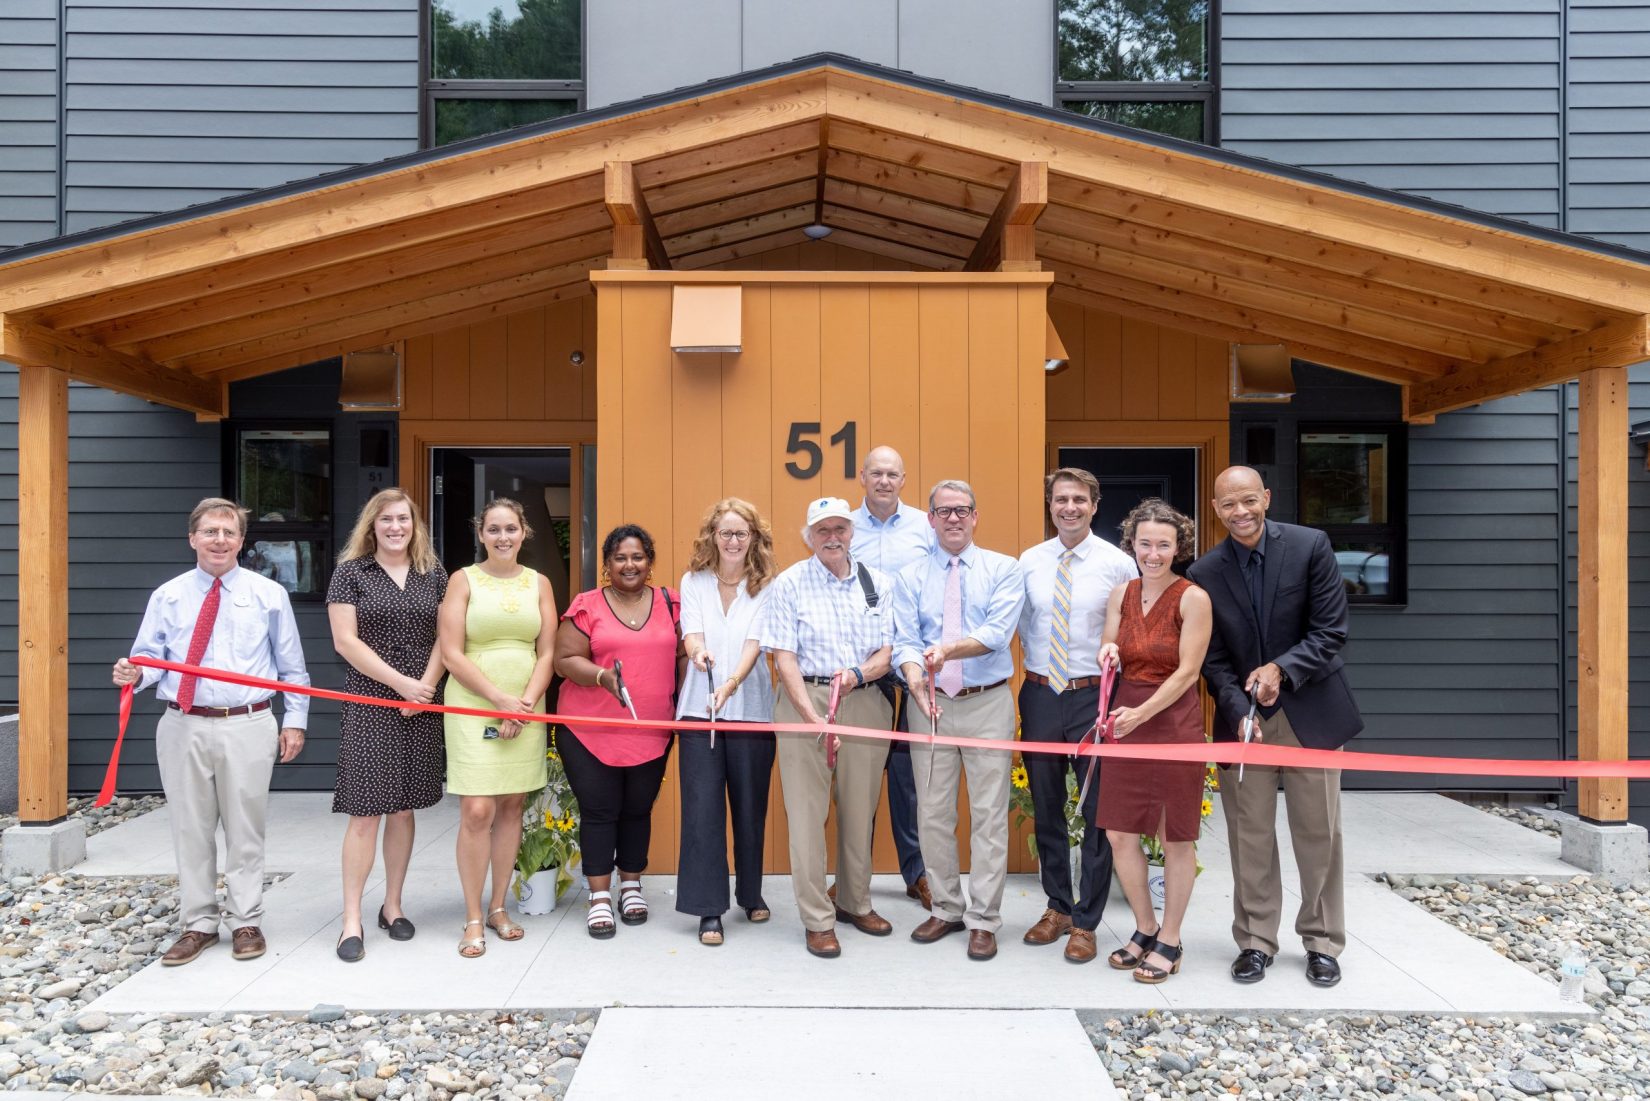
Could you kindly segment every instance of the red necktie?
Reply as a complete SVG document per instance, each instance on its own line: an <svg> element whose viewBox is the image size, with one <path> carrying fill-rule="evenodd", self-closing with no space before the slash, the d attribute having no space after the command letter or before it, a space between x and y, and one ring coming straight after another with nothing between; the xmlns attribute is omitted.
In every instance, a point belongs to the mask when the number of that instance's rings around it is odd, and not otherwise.
<svg viewBox="0 0 1650 1101"><path fill-rule="evenodd" d="M207 649L219 609L221 590L221 578L216 578L203 602L195 624L186 660L188 665L199 665ZM180 709L186 712L192 708L199 677L194 675L184 675L181 680L176 702Z"/></svg>

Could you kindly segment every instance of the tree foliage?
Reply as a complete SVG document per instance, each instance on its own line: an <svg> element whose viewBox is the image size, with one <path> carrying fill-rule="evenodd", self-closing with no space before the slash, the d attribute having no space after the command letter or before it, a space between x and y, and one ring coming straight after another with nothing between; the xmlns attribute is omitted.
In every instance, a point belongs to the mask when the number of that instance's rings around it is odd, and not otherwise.
<svg viewBox="0 0 1650 1101"><path fill-rule="evenodd" d="M514 0L514 16L507 16L502 7L494 7L483 20L462 20L452 9L453 0L431 0L431 78L441 80L468 79L507 80L575 80L581 78L581 0Z"/></svg>
<svg viewBox="0 0 1650 1101"><path fill-rule="evenodd" d="M1151 82L1209 80L1207 52L1208 0L1059 0L1058 16L1059 26L1058 67L1061 80Z"/></svg>

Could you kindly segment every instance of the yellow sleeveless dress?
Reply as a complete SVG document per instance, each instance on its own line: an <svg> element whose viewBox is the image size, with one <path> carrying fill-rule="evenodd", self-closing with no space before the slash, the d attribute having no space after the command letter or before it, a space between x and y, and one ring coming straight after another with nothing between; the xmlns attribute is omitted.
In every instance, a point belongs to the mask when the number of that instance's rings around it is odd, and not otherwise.
<svg viewBox="0 0 1650 1101"><path fill-rule="evenodd" d="M496 579L475 565L464 569L470 590L466 620L465 653L494 686L513 695L524 690L537 660L535 644L541 625L538 597L538 574L525 566L517 577L505 580ZM515 739L484 738L485 727L501 725L499 720L452 714L444 715L448 793L463 795L500 795L532 791L546 783L547 732L543 723L529 723ZM448 677L444 702L454 706L490 708L492 704L469 691L454 677ZM544 711L543 696L534 703L533 711Z"/></svg>

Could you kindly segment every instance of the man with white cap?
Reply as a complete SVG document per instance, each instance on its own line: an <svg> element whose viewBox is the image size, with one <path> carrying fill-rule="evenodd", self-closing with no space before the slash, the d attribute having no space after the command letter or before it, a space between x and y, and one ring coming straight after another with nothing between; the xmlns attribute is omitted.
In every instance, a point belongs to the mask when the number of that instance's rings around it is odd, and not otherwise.
<svg viewBox="0 0 1650 1101"><path fill-rule="evenodd" d="M784 571L772 585L762 645L773 654L781 686L773 717L776 723L824 724L829 714L833 680L839 683L838 724L888 730L892 708L873 683L889 671L893 631L883 600L891 586L887 575L854 561L850 551L853 533L850 505L840 498L824 497L810 502L802 536L814 554ZM795 734L781 734L777 746L787 816L792 880L810 953L826 959L841 955L834 927L839 919L870 935L887 936L893 927L871 908L872 830L889 743L881 739L843 738L836 754L834 775L822 740ZM826 891L825 827L831 804L833 778L837 813L837 896L834 907Z"/></svg>

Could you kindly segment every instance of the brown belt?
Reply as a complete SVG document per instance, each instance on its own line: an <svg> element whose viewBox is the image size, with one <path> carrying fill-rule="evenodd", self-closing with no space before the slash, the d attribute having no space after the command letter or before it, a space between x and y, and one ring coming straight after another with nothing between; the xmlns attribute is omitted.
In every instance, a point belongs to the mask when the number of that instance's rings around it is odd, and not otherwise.
<svg viewBox="0 0 1650 1101"><path fill-rule="evenodd" d="M167 705L169 709L181 711L193 717L222 718L244 716L268 710L271 706L271 700L267 699L256 703L232 707L216 707L194 706L186 711L176 703L169 701Z"/></svg>
<svg viewBox="0 0 1650 1101"><path fill-rule="evenodd" d="M1069 692L1073 690L1100 686L1102 682L1101 676L1086 676L1070 679L1064 691ZM1024 675L1026 680L1032 683L1044 686L1048 686L1050 682L1048 677L1027 670Z"/></svg>
<svg viewBox="0 0 1650 1101"><path fill-rule="evenodd" d="M988 685L967 687L957 692L951 699L960 699L986 692L1009 683L1004 679Z"/></svg>

